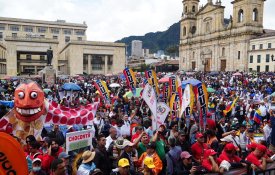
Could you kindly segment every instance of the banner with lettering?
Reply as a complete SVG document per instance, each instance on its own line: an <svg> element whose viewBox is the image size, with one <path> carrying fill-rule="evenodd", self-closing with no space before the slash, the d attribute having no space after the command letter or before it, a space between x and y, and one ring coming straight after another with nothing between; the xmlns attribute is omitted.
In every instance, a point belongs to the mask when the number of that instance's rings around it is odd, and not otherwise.
<svg viewBox="0 0 275 175"><path fill-rule="evenodd" d="M69 151L79 150L78 149L89 147L92 147L92 140L93 136L92 134L92 130L85 130L83 131L71 132L66 134L66 152L68 155Z"/></svg>
<svg viewBox="0 0 275 175"><path fill-rule="evenodd" d="M126 79L126 82L128 86L132 92L135 97L136 93L136 78L134 73L131 69L127 68L126 67L123 71L123 73Z"/></svg>
<svg viewBox="0 0 275 175"><path fill-rule="evenodd" d="M148 84L147 84L144 89L143 92L142 97L146 103L149 107L153 115L152 120L152 126L153 130L156 130L157 128L157 124L156 126L157 120L156 121L157 115L157 99L156 94L153 88L153 87Z"/></svg>
<svg viewBox="0 0 275 175"><path fill-rule="evenodd" d="M196 94L197 98L200 108L200 127L204 126L203 127L205 131L206 122L207 112L207 104L206 100L207 94L206 95L203 87L203 84L201 83L197 85L196 90Z"/></svg>
<svg viewBox="0 0 275 175"><path fill-rule="evenodd" d="M110 95L109 90L106 84L107 83L101 80L98 80L94 82L94 85L99 92L102 97L104 98L106 103L109 104L110 104Z"/></svg>
<svg viewBox="0 0 275 175"><path fill-rule="evenodd" d="M163 85L162 91L163 93L163 101L167 103L168 105L170 103L169 99L170 101L170 92L169 83L167 82L166 81Z"/></svg>
<svg viewBox="0 0 275 175"><path fill-rule="evenodd" d="M159 95L158 81L156 73L154 70L147 70L146 72L145 70L145 75L148 82L154 89L157 95Z"/></svg>
<svg viewBox="0 0 275 175"><path fill-rule="evenodd" d="M169 83L170 95L172 98L172 95L177 93L177 86L178 88L177 80L176 76L171 76L169 79Z"/></svg>

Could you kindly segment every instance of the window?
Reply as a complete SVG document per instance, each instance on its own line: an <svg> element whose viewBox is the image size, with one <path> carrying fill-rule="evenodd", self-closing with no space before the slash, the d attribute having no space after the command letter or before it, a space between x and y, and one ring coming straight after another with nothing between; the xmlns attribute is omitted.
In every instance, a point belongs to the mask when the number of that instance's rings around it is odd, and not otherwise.
<svg viewBox="0 0 275 175"><path fill-rule="evenodd" d="M266 61L267 63L270 62L270 54L266 54Z"/></svg>
<svg viewBox="0 0 275 175"><path fill-rule="evenodd" d="M258 55L257 58L257 63L261 63L261 55Z"/></svg>
<svg viewBox="0 0 275 175"><path fill-rule="evenodd" d="M46 27L38 27L37 30L39 33L46 33L47 29Z"/></svg>
<svg viewBox="0 0 275 175"><path fill-rule="evenodd" d="M192 6L192 12L195 13L196 11L196 10L195 6Z"/></svg>
<svg viewBox="0 0 275 175"><path fill-rule="evenodd" d="M105 63L102 61L102 57L100 56L93 56L91 62L93 71L94 70L102 70L102 65Z"/></svg>
<svg viewBox="0 0 275 175"><path fill-rule="evenodd" d="M206 25L206 33L209 33L210 31L210 22L207 22Z"/></svg>
<svg viewBox="0 0 275 175"><path fill-rule="evenodd" d="M58 39L58 36L53 36L53 39Z"/></svg>
<svg viewBox="0 0 275 175"><path fill-rule="evenodd" d="M3 40L3 34L4 33L0 32L0 40Z"/></svg>
<svg viewBox="0 0 275 175"><path fill-rule="evenodd" d="M75 34L78 35L83 35L81 36L85 35L85 30L75 30Z"/></svg>
<svg viewBox="0 0 275 175"><path fill-rule="evenodd" d="M253 21L258 21L258 10L255 8L253 11Z"/></svg>
<svg viewBox="0 0 275 175"><path fill-rule="evenodd" d="M257 66L257 72L260 72L260 66Z"/></svg>
<svg viewBox="0 0 275 175"><path fill-rule="evenodd" d="M238 58L239 60L241 56L241 52L239 51L238 51Z"/></svg>
<svg viewBox="0 0 275 175"><path fill-rule="evenodd" d="M17 33L12 33L12 37L15 38L17 37Z"/></svg>
<svg viewBox="0 0 275 175"><path fill-rule="evenodd" d="M45 35L40 35L40 38L45 38Z"/></svg>
<svg viewBox="0 0 275 175"><path fill-rule="evenodd" d="M238 13L238 22L240 22L238 23L243 22L244 14L243 10L241 8Z"/></svg>
<svg viewBox="0 0 275 175"><path fill-rule="evenodd" d="M195 34L196 30L196 26L193 26L191 29L191 33L194 34Z"/></svg>
<svg viewBox="0 0 275 175"><path fill-rule="evenodd" d="M68 36L65 37L65 42L69 42L70 41L70 37Z"/></svg>
<svg viewBox="0 0 275 175"><path fill-rule="evenodd" d="M195 56L195 52L193 52L193 57L192 57L194 60Z"/></svg>
<svg viewBox="0 0 275 175"><path fill-rule="evenodd" d="M186 36L186 27L184 27L183 30L183 36Z"/></svg>
<svg viewBox="0 0 275 175"><path fill-rule="evenodd" d="M260 44L259 49L263 49L263 44Z"/></svg>
<svg viewBox="0 0 275 175"><path fill-rule="evenodd" d="M272 48L272 43L268 43L268 49Z"/></svg>
<svg viewBox="0 0 275 175"><path fill-rule="evenodd" d="M82 37L77 37L78 42L79 41L82 41Z"/></svg>
<svg viewBox="0 0 275 175"><path fill-rule="evenodd" d="M252 72L254 70L251 68L249 68L249 72Z"/></svg>
<svg viewBox="0 0 275 175"><path fill-rule="evenodd" d="M55 34L59 34L60 29L56 28L51 28L51 33Z"/></svg>
<svg viewBox="0 0 275 175"><path fill-rule="evenodd" d="M45 55L40 55L40 60L45 60Z"/></svg>
<svg viewBox="0 0 275 175"><path fill-rule="evenodd" d="M29 60L31 60L31 55L29 53L27 56L26 54L26 59Z"/></svg>
<svg viewBox="0 0 275 175"><path fill-rule="evenodd" d="M250 63L253 63L253 55L251 55L250 58Z"/></svg>
<svg viewBox="0 0 275 175"><path fill-rule="evenodd" d="M265 68L265 72L269 72L269 65L266 65Z"/></svg>
<svg viewBox="0 0 275 175"><path fill-rule="evenodd" d="M24 31L27 32L33 32L33 27L31 26L24 26Z"/></svg>
<svg viewBox="0 0 275 175"><path fill-rule="evenodd" d="M255 45L252 45L252 50L255 50Z"/></svg>
<svg viewBox="0 0 275 175"><path fill-rule="evenodd" d="M224 58L225 54L225 48L222 48L222 55Z"/></svg>
<svg viewBox="0 0 275 175"><path fill-rule="evenodd" d="M188 9L186 5L185 7L185 12L186 14Z"/></svg>
<svg viewBox="0 0 275 175"><path fill-rule="evenodd" d="M72 31L71 29L63 29L63 33L67 35L71 35Z"/></svg>
<svg viewBox="0 0 275 175"><path fill-rule="evenodd" d="M0 30L5 30L5 24L0 24Z"/></svg>
<svg viewBox="0 0 275 175"><path fill-rule="evenodd" d="M20 27L17 25L10 25L10 30L13 31L19 31Z"/></svg>

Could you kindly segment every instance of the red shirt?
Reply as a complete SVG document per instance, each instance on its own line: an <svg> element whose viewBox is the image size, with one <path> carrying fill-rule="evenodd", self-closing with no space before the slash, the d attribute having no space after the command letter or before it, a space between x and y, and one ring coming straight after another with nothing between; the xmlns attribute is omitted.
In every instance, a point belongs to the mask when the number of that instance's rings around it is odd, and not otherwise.
<svg viewBox="0 0 275 175"><path fill-rule="evenodd" d="M202 165L207 171L211 172L213 167L210 160L207 158L205 158L204 160L203 158Z"/></svg>
<svg viewBox="0 0 275 175"><path fill-rule="evenodd" d="M229 158L227 154L223 151L220 155L219 158L221 162L224 160L225 160L231 163L239 163L241 160L241 158L235 155L233 157Z"/></svg>
<svg viewBox="0 0 275 175"><path fill-rule="evenodd" d="M255 156L253 152L252 152L247 156L246 160L250 162L258 167L261 165L260 159L259 158Z"/></svg>
<svg viewBox="0 0 275 175"><path fill-rule="evenodd" d="M191 146L191 150L193 157L197 160L202 160L204 157L204 152L208 149L207 144L203 143L203 145L201 145L201 144L197 142Z"/></svg>

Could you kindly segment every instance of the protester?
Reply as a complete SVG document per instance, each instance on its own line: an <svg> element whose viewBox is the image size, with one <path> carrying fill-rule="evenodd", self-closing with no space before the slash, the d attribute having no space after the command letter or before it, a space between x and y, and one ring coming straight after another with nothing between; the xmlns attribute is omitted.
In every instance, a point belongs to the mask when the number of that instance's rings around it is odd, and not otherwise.
<svg viewBox="0 0 275 175"><path fill-rule="evenodd" d="M65 162L61 159L56 159L52 161L51 166L51 174L49 175L66 175L65 173L66 169Z"/></svg>
<svg viewBox="0 0 275 175"><path fill-rule="evenodd" d="M42 163L41 159L37 158L35 158L32 162L32 170L29 175L46 175L46 171L45 173L41 168L41 161Z"/></svg>
<svg viewBox="0 0 275 175"><path fill-rule="evenodd" d="M208 147L206 143L204 143L204 135L201 133L197 133L196 136L197 142L192 145L191 147L191 151L194 159L197 163L201 163L203 158L204 158L205 151L209 148Z"/></svg>
<svg viewBox="0 0 275 175"><path fill-rule="evenodd" d="M94 158L96 153L94 152L89 151L85 151L82 155L82 163L79 167L77 171L77 175L89 175L91 171L95 170L96 168L96 166L94 162Z"/></svg>

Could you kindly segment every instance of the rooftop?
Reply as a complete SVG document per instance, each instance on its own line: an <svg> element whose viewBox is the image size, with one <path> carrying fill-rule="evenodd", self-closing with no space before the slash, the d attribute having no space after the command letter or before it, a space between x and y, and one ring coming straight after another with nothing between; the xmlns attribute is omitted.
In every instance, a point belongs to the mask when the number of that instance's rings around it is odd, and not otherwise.
<svg viewBox="0 0 275 175"><path fill-rule="evenodd" d="M69 23L64 20L49 21L41 20L25 19L16 18L4 17L0 17L0 24L2 21L9 22L15 22L24 23L37 24L52 25L65 26L82 27L87 28L87 26L84 21L83 24L79 23Z"/></svg>
<svg viewBox="0 0 275 175"><path fill-rule="evenodd" d="M257 36L252 39L257 39L269 37L275 36L275 30L269 29L264 29L262 34L260 34Z"/></svg>

